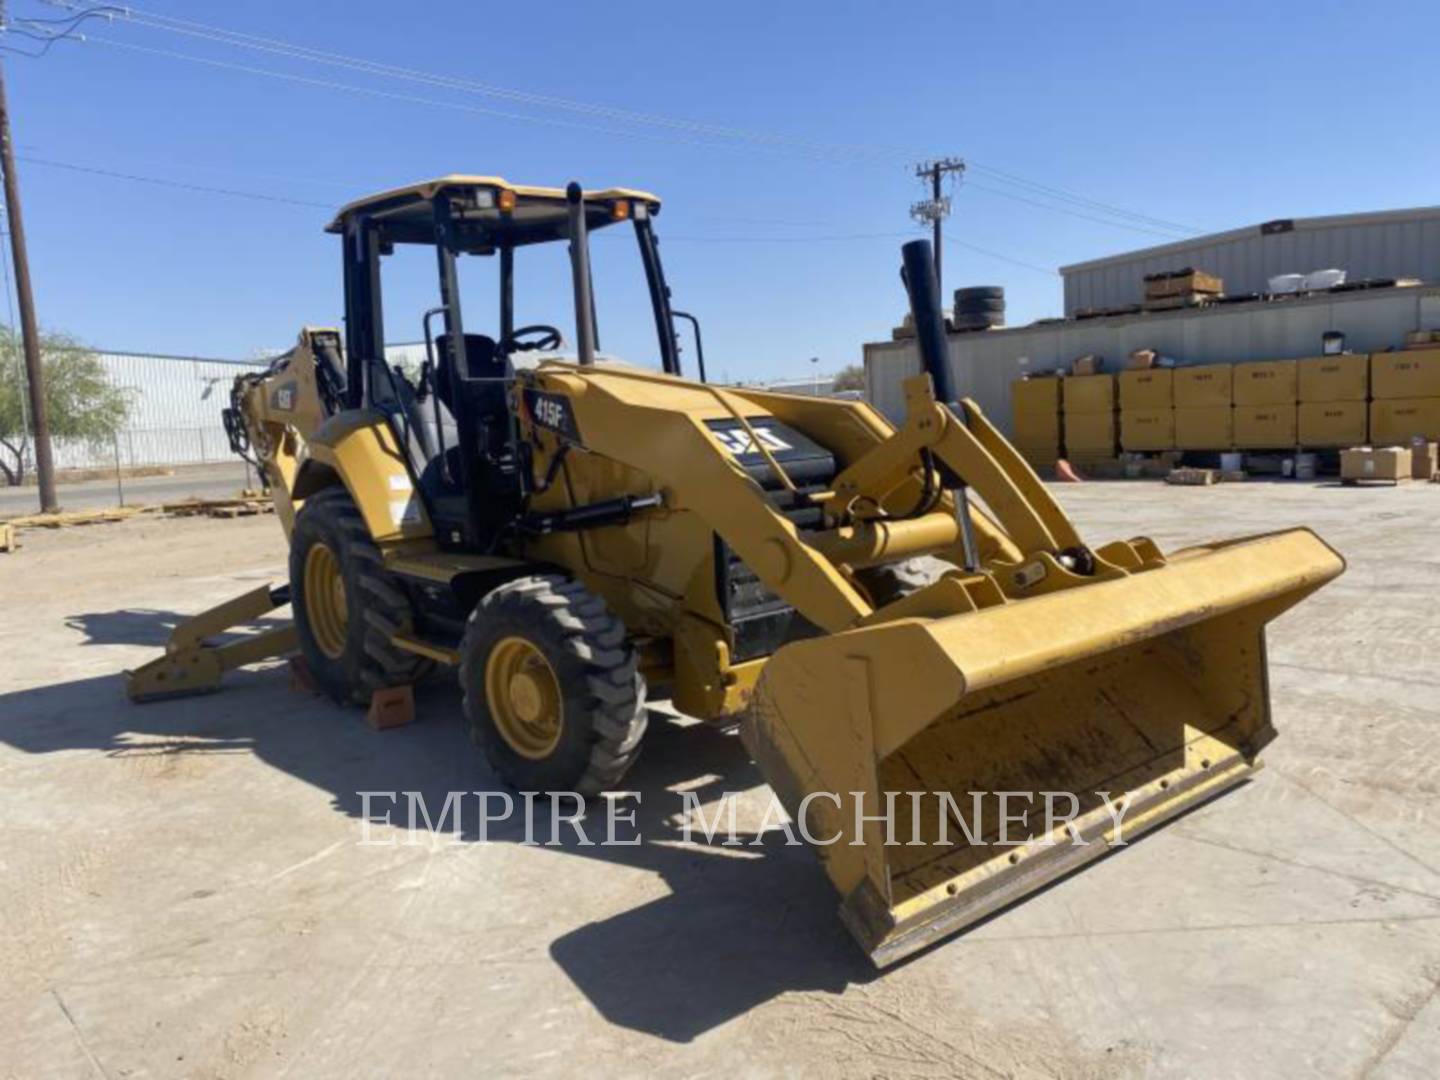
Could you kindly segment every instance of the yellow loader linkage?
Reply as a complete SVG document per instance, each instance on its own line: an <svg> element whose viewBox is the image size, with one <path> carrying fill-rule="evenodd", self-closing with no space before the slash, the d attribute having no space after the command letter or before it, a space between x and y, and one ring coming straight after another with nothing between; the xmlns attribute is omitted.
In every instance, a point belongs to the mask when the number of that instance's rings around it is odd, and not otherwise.
<svg viewBox="0 0 1440 1080"><path fill-rule="evenodd" d="M166 642L165 654L125 674L127 694L132 701L143 702L190 695L218 690L224 672L296 651L299 644L293 623L284 623L221 645L211 641L235 627L253 622L289 602L288 589L263 586L225 602L179 624Z"/></svg>
<svg viewBox="0 0 1440 1080"><path fill-rule="evenodd" d="M338 700L364 703L374 691L415 680L434 663L458 668L468 729L498 775L520 790L595 792L616 786L642 745L647 687L706 721L738 720L745 746L818 855L841 898L841 916L876 964L888 965L1250 777L1273 735L1266 673L1265 624L1343 571L1342 557L1305 528L1165 553L1144 537L1088 546L1047 488L974 403L954 393L929 245L905 245L905 273L925 372L905 382L907 417L897 429L866 404L707 384L681 376L670 301L650 226L660 201L640 191L521 188L492 177L448 177L351 203L331 227L345 237L347 334L312 329L265 373L237 380L227 420L237 452L256 454L291 546L289 590L256 589L177 628L165 656L129 674L135 700L214 688L230 667L299 649L318 684ZM586 235L622 221L634 224L654 308L663 373L597 360ZM442 303L423 318L428 361L414 384L380 358L379 260L398 243L437 245ZM578 359L523 356L560 347L555 326L513 327L513 248L556 240L570 245ZM462 331L456 255L500 256L499 339ZM289 600L296 621L228 644L211 643L227 627L257 619ZM447 332L432 339L430 317L440 313Z"/></svg>

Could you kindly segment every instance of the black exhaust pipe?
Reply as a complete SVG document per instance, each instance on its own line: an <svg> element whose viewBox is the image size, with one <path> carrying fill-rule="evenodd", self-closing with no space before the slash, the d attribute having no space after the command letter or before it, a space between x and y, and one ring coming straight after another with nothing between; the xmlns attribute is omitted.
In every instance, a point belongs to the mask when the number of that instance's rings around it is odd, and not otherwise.
<svg viewBox="0 0 1440 1080"><path fill-rule="evenodd" d="M579 183L571 181L566 190L569 214L570 251L571 257L577 338L578 362L582 365L594 365L596 349L596 334L586 219L582 188Z"/></svg>
<svg viewBox="0 0 1440 1080"><path fill-rule="evenodd" d="M920 355L924 369L931 377L937 400L950 405L958 400L950 370L946 332L931 242L923 238L902 245L902 278L907 289Z"/></svg>
<svg viewBox="0 0 1440 1080"><path fill-rule="evenodd" d="M918 239L902 245L903 265L901 275L908 292L917 341L924 369L930 376L937 400L948 408L963 425L968 423L965 409L959 404L950 370L946 332L931 244L928 240ZM968 572L978 571L980 564L979 550L971 519L966 482L942 463L936 463L943 485L954 494L957 521L961 535L964 569ZM927 469L932 465L927 454L923 460Z"/></svg>

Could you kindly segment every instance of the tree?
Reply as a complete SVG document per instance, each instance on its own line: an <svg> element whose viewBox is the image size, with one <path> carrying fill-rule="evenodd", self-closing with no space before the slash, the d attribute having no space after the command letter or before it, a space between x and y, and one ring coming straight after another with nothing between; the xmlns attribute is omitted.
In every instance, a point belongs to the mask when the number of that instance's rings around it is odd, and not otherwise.
<svg viewBox="0 0 1440 1080"><path fill-rule="evenodd" d="M835 377L833 383L833 391L857 390L862 391L866 389L865 371L861 365L851 365L845 366Z"/></svg>
<svg viewBox="0 0 1440 1080"><path fill-rule="evenodd" d="M53 438L76 439L91 443L107 443L124 424L131 405L126 390L111 385L98 355L67 335L56 333L41 334L40 348L50 429ZM10 487L24 482L29 450L27 391L19 336L12 328L0 327L0 471Z"/></svg>

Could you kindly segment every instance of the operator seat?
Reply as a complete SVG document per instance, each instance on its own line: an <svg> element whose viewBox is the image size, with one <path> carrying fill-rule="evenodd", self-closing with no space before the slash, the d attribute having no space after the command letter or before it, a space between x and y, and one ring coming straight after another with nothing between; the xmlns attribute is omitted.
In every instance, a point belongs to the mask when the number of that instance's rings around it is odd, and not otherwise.
<svg viewBox="0 0 1440 1080"><path fill-rule="evenodd" d="M452 418L464 415L473 418L478 459L470 462L481 519L478 524L486 532L500 527L512 517L517 496L514 473L518 463L512 460L509 439L511 421L508 380L513 378L513 368L491 337L479 334L464 335L468 376L452 380L449 368L449 336L442 334L435 339L437 368L433 376L433 390L441 405L444 454L434 454L420 474L420 486L431 506L442 537L461 527L468 517L466 494L460 490L461 466L458 426ZM433 427L433 401L420 407Z"/></svg>
<svg viewBox="0 0 1440 1080"><path fill-rule="evenodd" d="M506 380L513 378L513 370L507 359L500 354L495 340L485 335L467 333L464 337L469 378L462 380L461 386L452 385L448 363L449 335L441 334L435 340L438 368L435 374L435 390L452 417L458 413L457 401L463 399L463 405L474 418L480 431L480 452L486 455L501 453L507 447L510 418ZM455 439L447 439L447 445L453 445Z"/></svg>

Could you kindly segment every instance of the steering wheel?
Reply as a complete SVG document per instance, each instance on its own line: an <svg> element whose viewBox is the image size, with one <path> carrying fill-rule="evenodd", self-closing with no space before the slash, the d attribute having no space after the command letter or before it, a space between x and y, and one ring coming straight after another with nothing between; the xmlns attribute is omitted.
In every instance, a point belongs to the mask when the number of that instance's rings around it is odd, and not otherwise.
<svg viewBox="0 0 1440 1080"><path fill-rule="evenodd" d="M533 324L516 329L501 339L497 344L497 352L505 356L515 352L544 351L554 351L562 347L564 343L563 335L558 328L544 324ZM526 337L537 337L535 341L521 341Z"/></svg>

